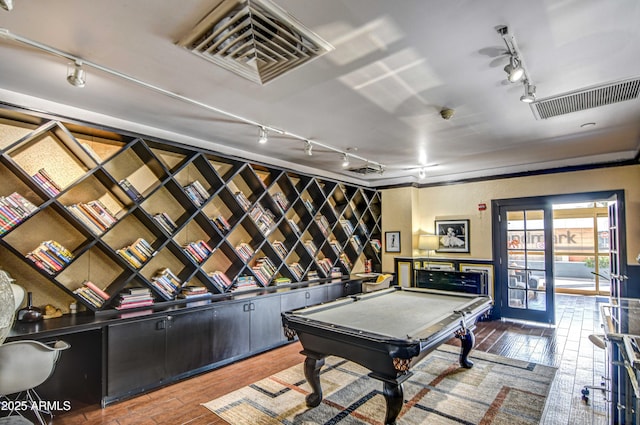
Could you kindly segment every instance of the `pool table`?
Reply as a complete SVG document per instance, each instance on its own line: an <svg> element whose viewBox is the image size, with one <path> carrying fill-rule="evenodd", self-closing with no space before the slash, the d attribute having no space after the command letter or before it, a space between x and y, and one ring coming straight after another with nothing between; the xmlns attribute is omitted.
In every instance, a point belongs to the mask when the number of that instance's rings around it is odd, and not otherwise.
<svg viewBox="0 0 640 425"><path fill-rule="evenodd" d="M478 318L491 308L492 302L489 296L415 288L393 287L388 289L365 294L355 295L324 304L281 313L285 334L290 341L297 335L305 354L304 372L313 392L306 397L306 406L317 407L323 399L319 376L326 356L335 355L360 364L371 371L370 376L383 382L383 392L387 406L385 424L394 424L402 407L403 399L402 383L411 376L410 369L425 356L454 335L461 339L460 365L466 369L474 365L467 357L474 344L475 339L472 331Z"/></svg>

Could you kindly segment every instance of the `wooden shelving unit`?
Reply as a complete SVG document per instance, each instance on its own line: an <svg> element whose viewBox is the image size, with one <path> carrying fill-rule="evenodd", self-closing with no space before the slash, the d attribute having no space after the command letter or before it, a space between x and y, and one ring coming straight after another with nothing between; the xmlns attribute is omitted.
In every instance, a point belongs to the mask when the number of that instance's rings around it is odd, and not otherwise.
<svg viewBox="0 0 640 425"><path fill-rule="evenodd" d="M4 206L0 208L0 246L93 312L117 308L120 293L132 288L145 287L151 289L155 304L172 302L183 286L204 286L209 294L219 294L244 288L247 281L255 280L255 287L271 286L279 282L301 282L330 277L332 267L339 269L342 276L350 274L354 266L370 259L374 270L380 270L379 242L381 238L380 194L376 190L251 162L167 141L159 141L74 123L68 123L22 111L0 108L0 197L7 197L15 192L37 207L28 217L16 218ZM180 286L169 295L153 284L154 276L167 268L178 278ZM109 296L103 303L93 303L77 293L89 280ZM73 254L65 262L53 254L38 251L43 242L55 241ZM141 238L152 251L133 260L126 256ZM197 242L209 246L212 251L191 255L184 250ZM50 257L40 260L56 266L48 271L34 259L34 251ZM87 205L92 205L98 214L108 212L110 219L94 216ZM224 285L212 275L223 273L231 284Z"/></svg>

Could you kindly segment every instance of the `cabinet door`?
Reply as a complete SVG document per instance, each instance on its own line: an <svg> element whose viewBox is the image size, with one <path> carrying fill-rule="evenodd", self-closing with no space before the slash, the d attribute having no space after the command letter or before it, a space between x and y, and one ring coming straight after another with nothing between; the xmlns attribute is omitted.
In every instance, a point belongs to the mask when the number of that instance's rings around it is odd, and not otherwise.
<svg viewBox="0 0 640 425"><path fill-rule="evenodd" d="M293 290L293 291L282 294L280 298L281 300L281 311L284 312L290 311L305 307L306 303L306 291L300 290Z"/></svg>
<svg viewBox="0 0 640 425"><path fill-rule="evenodd" d="M213 361L213 309L172 315L167 317L166 369L168 378L200 368L209 364Z"/></svg>
<svg viewBox="0 0 640 425"><path fill-rule="evenodd" d="M345 296L345 283L339 282L341 283L336 283L328 284L327 287L327 299L329 302L342 297Z"/></svg>
<svg viewBox="0 0 640 425"><path fill-rule="evenodd" d="M163 317L112 325L108 327L107 380L107 396L111 397L124 395L133 390L152 386L162 381L165 375L165 335L166 319Z"/></svg>
<svg viewBox="0 0 640 425"><path fill-rule="evenodd" d="M306 306L310 306L322 303L328 300L327 285L320 285L320 286L308 288L305 293L306 301Z"/></svg>
<svg viewBox="0 0 640 425"><path fill-rule="evenodd" d="M362 292L362 281L358 280L354 280L346 283L344 287L344 296L353 295L358 294Z"/></svg>
<svg viewBox="0 0 640 425"><path fill-rule="evenodd" d="M229 359L237 356L244 355L250 350L250 323L249 302L236 302L232 303L225 303L214 308L213 339L213 361L217 362Z"/></svg>
<svg viewBox="0 0 640 425"><path fill-rule="evenodd" d="M251 334L250 343L252 352L259 351L273 346L284 340L284 335L281 318L281 302L279 296L272 296L261 299L257 299L251 302Z"/></svg>

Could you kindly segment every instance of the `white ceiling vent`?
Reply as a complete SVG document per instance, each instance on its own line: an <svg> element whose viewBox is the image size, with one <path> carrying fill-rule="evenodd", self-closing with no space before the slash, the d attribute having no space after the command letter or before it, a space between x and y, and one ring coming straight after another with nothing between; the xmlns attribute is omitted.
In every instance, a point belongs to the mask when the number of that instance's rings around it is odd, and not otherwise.
<svg viewBox="0 0 640 425"><path fill-rule="evenodd" d="M265 84L277 77L332 50L332 46L305 27L288 13L268 0L223 0L185 36L177 44L188 49L197 55L258 84Z"/></svg>
<svg viewBox="0 0 640 425"><path fill-rule="evenodd" d="M380 174L380 169L379 167L375 168L369 165L365 165L365 166L354 168L349 168L348 171L363 175L373 174L375 173Z"/></svg>
<svg viewBox="0 0 640 425"><path fill-rule="evenodd" d="M533 112L537 119L545 119L561 115L607 105L637 98L640 93L640 77L638 77L587 88L537 100L530 104Z"/></svg>

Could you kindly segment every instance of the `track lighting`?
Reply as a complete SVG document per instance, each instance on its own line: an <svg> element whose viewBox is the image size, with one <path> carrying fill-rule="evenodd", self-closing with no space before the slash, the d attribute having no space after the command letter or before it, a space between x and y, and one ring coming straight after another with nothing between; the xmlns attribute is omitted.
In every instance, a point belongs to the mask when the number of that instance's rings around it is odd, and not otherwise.
<svg viewBox="0 0 640 425"><path fill-rule="evenodd" d="M510 58L510 63L506 65L504 69L508 76L508 80L511 82L516 82L520 81L523 77L525 72L521 65L520 61L516 57L512 55Z"/></svg>
<svg viewBox="0 0 640 425"><path fill-rule="evenodd" d="M345 153L343 153L342 160L342 167L344 168L348 167L350 163L348 155Z"/></svg>
<svg viewBox="0 0 640 425"><path fill-rule="evenodd" d="M496 29L502 37L505 43L509 57L509 63L503 68L508 75L508 82L522 82L524 87L524 93L520 98L521 101L527 103L531 103L535 102L536 96L536 87L533 83L524 63L522 55L518 48L516 41L513 35L509 33L507 26L500 26Z"/></svg>
<svg viewBox="0 0 640 425"><path fill-rule="evenodd" d="M264 127L260 127L260 132L259 136L258 143L262 144L266 144L268 140L268 135L267 131Z"/></svg>
<svg viewBox="0 0 640 425"><path fill-rule="evenodd" d="M530 85L528 81L524 81L524 90L525 90L524 94L520 98L521 101L527 103L531 103L535 101L536 95L536 87L532 85Z"/></svg>
<svg viewBox="0 0 640 425"><path fill-rule="evenodd" d="M13 0L0 0L0 7L8 11L11 11L13 7Z"/></svg>
<svg viewBox="0 0 640 425"><path fill-rule="evenodd" d="M79 57L39 42L13 33L7 29L0 27L0 41L9 40L22 44L71 61L67 74L67 81L74 86L83 87L86 83L86 75L83 66L92 68L176 100L205 109L210 112L224 116L252 126L258 126L260 130L259 143L266 143L268 138L267 132L271 131L288 138L308 142L308 150L305 146L305 153L311 157L312 145L318 146L325 150L341 154L346 161L345 167L349 165L349 159L344 151L334 146L320 142L307 140L307 138L291 132L264 125L251 119L241 116L163 88L94 62L83 60ZM369 160L354 153L348 154L354 159L361 160L377 166L383 172L384 166L378 162ZM13 6L13 0L0 0L0 7L10 11Z"/></svg>
<svg viewBox="0 0 640 425"><path fill-rule="evenodd" d="M313 147L310 141L306 140L305 143L305 153L307 156L311 156L313 155L312 150Z"/></svg>
<svg viewBox="0 0 640 425"><path fill-rule="evenodd" d="M74 62L68 64L67 81L73 86L81 88L85 86L86 82L86 77L84 69L82 69L82 63L79 59Z"/></svg>

